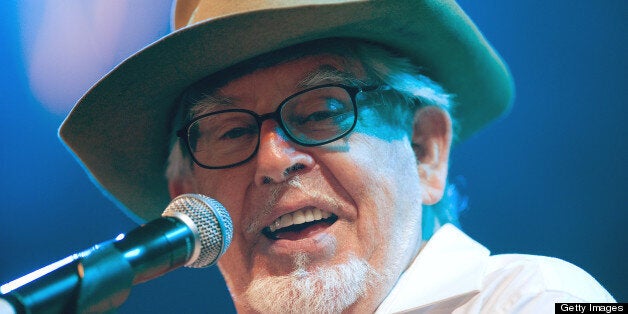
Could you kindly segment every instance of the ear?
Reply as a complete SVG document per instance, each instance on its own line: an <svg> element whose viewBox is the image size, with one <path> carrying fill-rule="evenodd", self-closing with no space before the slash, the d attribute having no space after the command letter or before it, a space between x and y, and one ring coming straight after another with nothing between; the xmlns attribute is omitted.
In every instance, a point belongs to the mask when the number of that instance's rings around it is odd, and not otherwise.
<svg viewBox="0 0 628 314"><path fill-rule="evenodd" d="M432 106L428 106L418 110L415 114L413 128L412 144L417 160L417 165L419 174L423 187L422 194L423 204L430 205L437 203L442 197L444 192L448 171L448 167L450 148L452 141L452 123L450 115L445 111L437 107Z"/></svg>
<svg viewBox="0 0 628 314"><path fill-rule="evenodd" d="M168 181L168 188L171 199L176 197L182 194L191 193L196 193L196 186L191 178L179 178Z"/></svg>

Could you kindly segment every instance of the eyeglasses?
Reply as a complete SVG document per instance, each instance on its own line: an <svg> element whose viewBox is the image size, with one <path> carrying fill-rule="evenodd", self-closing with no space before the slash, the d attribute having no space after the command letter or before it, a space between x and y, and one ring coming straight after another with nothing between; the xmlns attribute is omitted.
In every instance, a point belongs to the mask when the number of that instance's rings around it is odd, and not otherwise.
<svg viewBox="0 0 628 314"><path fill-rule="evenodd" d="M252 111L244 109L232 109L222 110L198 116L177 132L177 136L183 140L192 157L193 161L201 167L209 169L219 169L233 167L246 163L255 156L259 148L261 127L264 120L274 119L286 135L293 141L303 146L320 146L337 140L349 134L356 125L358 112L355 100L360 92L374 90L378 86L358 87L335 84L327 84L306 89L290 96L281 102L275 112L259 115Z"/></svg>

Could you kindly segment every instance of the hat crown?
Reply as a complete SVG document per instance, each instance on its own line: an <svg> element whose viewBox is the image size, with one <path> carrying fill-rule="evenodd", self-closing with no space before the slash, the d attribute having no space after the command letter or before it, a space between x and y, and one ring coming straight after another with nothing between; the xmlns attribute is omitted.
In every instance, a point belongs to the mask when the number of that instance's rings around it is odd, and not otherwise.
<svg viewBox="0 0 628 314"><path fill-rule="evenodd" d="M178 0L175 5L173 15L173 28L176 30L195 24L199 22L229 15L247 12L301 6L348 2L355 2L350 0L265 0Z"/></svg>

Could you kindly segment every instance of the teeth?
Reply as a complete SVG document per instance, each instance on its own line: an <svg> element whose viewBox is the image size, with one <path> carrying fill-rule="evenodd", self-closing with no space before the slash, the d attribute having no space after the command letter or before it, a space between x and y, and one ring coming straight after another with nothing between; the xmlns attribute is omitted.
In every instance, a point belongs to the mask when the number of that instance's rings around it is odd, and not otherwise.
<svg viewBox="0 0 628 314"><path fill-rule="evenodd" d="M269 227L270 231L273 232L281 228L287 227L293 225L324 219L331 217L331 213L325 212L317 208L307 208L309 209L304 209L291 213L286 214L280 217L273 222Z"/></svg>
<svg viewBox="0 0 628 314"><path fill-rule="evenodd" d="M322 211L318 210L314 210L312 211L313 215L313 219L315 220L319 220L322 219Z"/></svg>
<svg viewBox="0 0 628 314"><path fill-rule="evenodd" d="M306 209L304 215L304 220L307 221L312 221L314 220L314 216L311 209Z"/></svg>
<svg viewBox="0 0 628 314"><path fill-rule="evenodd" d="M293 224L301 224L305 222L305 216L303 212L304 211L297 211L292 215L293 217Z"/></svg>

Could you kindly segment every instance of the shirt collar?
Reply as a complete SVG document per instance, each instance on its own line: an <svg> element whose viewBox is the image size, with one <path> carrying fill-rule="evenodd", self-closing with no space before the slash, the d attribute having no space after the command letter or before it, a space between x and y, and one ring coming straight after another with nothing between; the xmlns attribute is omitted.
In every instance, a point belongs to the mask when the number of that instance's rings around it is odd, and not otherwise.
<svg viewBox="0 0 628 314"><path fill-rule="evenodd" d="M442 310L453 309L466 302L480 291L486 264L490 251L451 224L445 224L437 231L421 250L412 263L401 276L389 294L379 307L376 313L392 313L401 312L420 313L436 309Z"/></svg>

